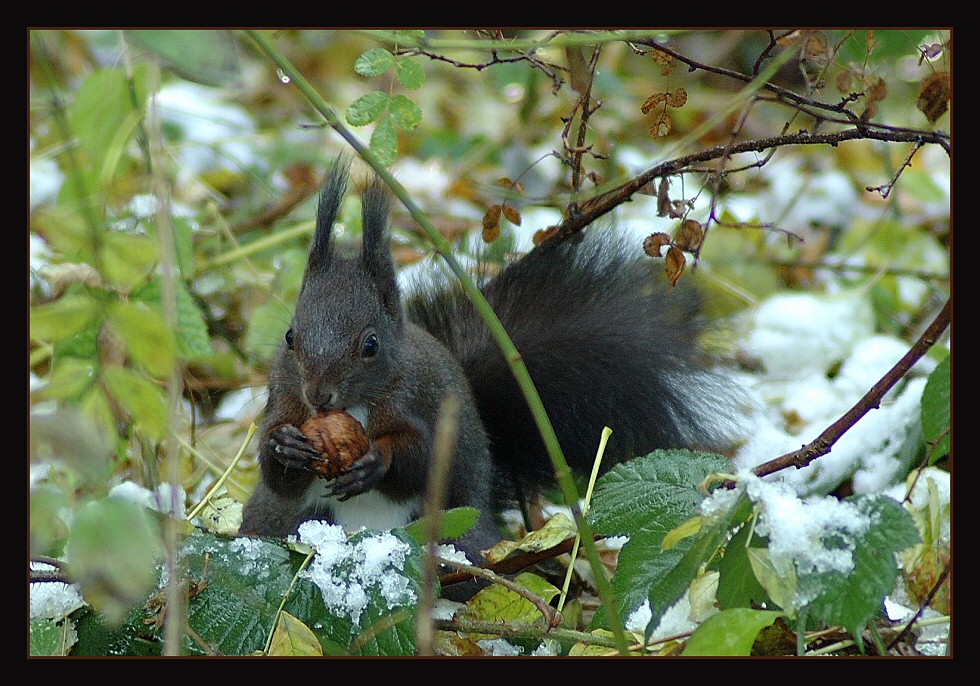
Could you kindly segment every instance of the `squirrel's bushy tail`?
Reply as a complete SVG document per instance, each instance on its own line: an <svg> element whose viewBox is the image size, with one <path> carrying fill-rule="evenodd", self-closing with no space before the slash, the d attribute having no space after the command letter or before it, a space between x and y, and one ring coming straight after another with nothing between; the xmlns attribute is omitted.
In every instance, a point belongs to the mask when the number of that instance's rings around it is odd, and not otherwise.
<svg viewBox="0 0 980 686"><path fill-rule="evenodd" d="M698 293L682 283L670 293L660 264L635 253L638 248L594 231L585 240L537 248L493 278L482 290L522 356L550 418L569 465L580 471L590 470L604 425L613 429L603 462L607 465L660 448L729 449L737 433L738 392L728 380L710 371L699 341L703 330ZM460 363L470 383L491 442L492 454L506 476L535 485L550 478L553 470L535 424L515 379L484 323L460 289L445 284L439 289L427 289L408 301L408 316L439 339Z"/></svg>

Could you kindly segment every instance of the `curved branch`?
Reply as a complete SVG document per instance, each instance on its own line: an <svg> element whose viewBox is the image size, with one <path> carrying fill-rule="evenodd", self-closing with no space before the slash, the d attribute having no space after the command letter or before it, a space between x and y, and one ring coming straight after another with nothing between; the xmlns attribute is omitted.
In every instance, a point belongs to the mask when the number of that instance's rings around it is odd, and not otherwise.
<svg viewBox="0 0 980 686"><path fill-rule="evenodd" d="M826 429L814 440L799 449L757 466L751 471L761 477L789 467L803 468L815 459L830 452L835 442L870 410L878 408L884 396L938 340L949 324L951 315L949 299L945 306L908 352L849 410L838 420Z"/></svg>

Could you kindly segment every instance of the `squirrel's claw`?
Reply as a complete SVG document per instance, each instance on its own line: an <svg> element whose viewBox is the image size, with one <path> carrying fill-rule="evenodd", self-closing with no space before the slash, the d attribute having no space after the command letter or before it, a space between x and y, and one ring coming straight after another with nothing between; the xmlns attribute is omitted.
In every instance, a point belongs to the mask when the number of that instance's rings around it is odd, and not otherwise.
<svg viewBox="0 0 980 686"><path fill-rule="evenodd" d="M267 448L271 456L286 468L314 471L311 466L311 462L319 458L319 454L297 427L286 424L276 428L270 433Z"/></svg>
<svg viewBox="0 0 980 686"><path fill-rule="evenodd" d="M342 502L373 489L385 474L384 461L379 453L372 447L370 451L354 463L351 467L335 478L329 494L337 498Z"/></svg>

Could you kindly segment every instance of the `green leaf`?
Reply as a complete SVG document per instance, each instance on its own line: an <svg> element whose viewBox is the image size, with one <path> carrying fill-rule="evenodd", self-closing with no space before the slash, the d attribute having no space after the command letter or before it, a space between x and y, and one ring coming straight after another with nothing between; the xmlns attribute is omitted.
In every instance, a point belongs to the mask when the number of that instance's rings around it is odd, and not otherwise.
<svg viewBox="0 0 980 686"><path fill-rule="evenodd" d="M108 281L124 291L128 291L138 284L143 282L156 265L158 250L156 242L148 236L115 232L104 233L101 252L103 271Z"/></svg>
<svg viewBox="0 0 980 686"><path fill-rule="evenodd" d="M229 88L240 86L242 82L237 42L229 30L181 30L134 30L126 32L127 38L157 55L165 65L184 78L205 85Z"/></svg>
<svg viewBox="0 0 980 686"><path fill-rule="evenodd" d="M31 307L29 314L30 338L42 342L57 342L68 338L79 332L95 320L100 311L101 303L96 299L84 294L66 295L50 303Z"/></svg>
<svg viewBox="0 0 980 686"><path fill-rule="evenodd" d="M70 647L65 645L65 640L70 631L65 627L49 619L31 619L29 627L29 656L62 656L67 654Z"/></svg>
<svg viewBox="0 0 980 686"><path fill-rule="evenodd" d="M898 573L896 554L921 541L912 516L897 501L882 495L867 495L849 499L869 521L867 531L853 541L853 569L848 573L830 571L818 573L799 571L799 595L810 599L806 616L830 625L839 625L851 632L858 644L862 645L861 632L867 621L880 610L885 596L893 590Z"/></svg>
<svg viewBox="0 0 980 686"><path fill-rule="evenodd" d="M101 170L118 132L127 127L131 133L135 128L125 126L126 119L135 109L126 75L122 68L103 68L91 73L75 94L75 98L69 107L69 115L73 131L95 170ZM137 107L142 108L145 98L145 88L137 88Z"/></svg>
<svg viewBox="0 0 980 686"><path fill-rule="evenodd" d="M112 623L120 623L130 609L140 602L153 587L158 577L156 565L161 552L159 533L155 523L144 508L119 498L107 498L90 502L79 510L72 523L71 536L67 546L68 570L72 579L79 585L86 601L96 608Z"/></svg>
<svg viewBox="0 0 980 686"><path fill-rule="evenodd" d="M755 640L761 630L772 625L783 613L772 611L766 611L743 608L735 608L717 613L703 622L688 640L681 654L685 656L749 656Z"/></svg>
<svg viewBox="0 0 980 686"><path fill-rule="evenodd" d="M206 324L200 310L183 282L174 280L177 323L177 347L180 358L185 360L195 357L210 355L212 350ZM149 304L156 311L162 311L162 284L159 277L154 277L146 287L133 295L134 299Z"/></svg>
<svg viewBox="0 0 980 686"><path fill-rule="evenodd" d="M439 529L436 539L438 541L458 539L475 525L479 512L476 508L468 507L461 507L448 510L439 515ZM415 542L421 546L428 542L427 519L421 518L404 527L405 532L412 537Z"/></svg>
<svg viewBox="0 0 980 686"><path fill-rule="evenodd" d="M947 356L933 371L930 375L923 392L921 404L921 420L924 439L929 443L938 442L932 454L930 464L949 453L950 447L950 407L951 403L950 388L950 356Z"/></svg>
<svg viewBox="0 0 980 686"><path fill-rule="evenodd" d="M347 123L353 126L363 126L375 121L383 114L388 103L388 95L382 91L373 91L362 96L353 102L349 107L347 111L346 118Z"/></svg>
<svg viewBox="0 0 980 686"><path fill-rule="evenodd" d="M101 375L107 390L112 396L132 417L142 431L152 440L160 440L165 436L169 418L163 390L140 374L128 369L115 365L107 365L102 368Z"/></svg>
<svg viewBox="0 0 980 686"><path fill-rule="evenodd" d="M710 474L728 469L728 462L722 456L681 450L663 450L617 465L597 481L589 516L594 531L602 536L627 535L631 538L619 554L617 570L612 582L622 616L626 617L655 593L654 629L661 615L683 592L684 576L688 585L694 577L689 567L674 572L694 543L694 539L684 539L669 551L662 551L663 540L670 531L700 513L699 506L704 498L699 485ZM596 613L597 621L601 621L605 613ZM708 530L714 532L716 527L708 525Z"/></svg>
<svg viewBox="0 0 980 686"><path fill-rule="evenodd" d="M133 360L143 365L150 374L160 378L165 377L173 368L177 346L174 333L166 324L156 308L151 308L145 303L134 301L116 301L109 309L107 320L126 348Z"/></svg>
<svg viewBox="0 0 980 686"><path fill-rule="evenodd" d="M403 95L399 94L391 98L390 107L389 111L392 120L396 126L405 131L409 131L417 127L421 120L422 116L421 109L412 101Z"/></svg>
<svg viewBox="0 0 980 686"><path fill-rule="evenodd" d="M366 77L374 77L379 76L385 73L391 68L395 61L395 59L391 52L383 48L375 48L364 53L359 56L355 63L354 69L359 74Z"/></svg>
<svg viewBox="0 0 980 686"><path fill-rule="evenodd" d="M403 58L398 60L395 66L395 72L398 82L404 87L410 90L415 90L424 85L425 79L425 72L419 63L409 59Z"/></svg>
<svg viewBox="0 0 980 686"><path fill-rule="evenodd" d="M751 528L746 525L741 527L726 546L724 555L718 562L717 566L720 576L716 596L720 608L724 610L736 607L756 607L764 605L770 600L765 590L760 584L755 575L749 557L749 552L758 548L747 548L746 542ZM759 540L756 536L754 542Z"/></svg>
<svg viewBox="0 0 980 686"><path fill-rule="evenodd" d="M390 119L386 118L377 125L371 136L370 143L370 148L385 166L390 166L395 160L397 156L397 136L394 125Z"/></svg>

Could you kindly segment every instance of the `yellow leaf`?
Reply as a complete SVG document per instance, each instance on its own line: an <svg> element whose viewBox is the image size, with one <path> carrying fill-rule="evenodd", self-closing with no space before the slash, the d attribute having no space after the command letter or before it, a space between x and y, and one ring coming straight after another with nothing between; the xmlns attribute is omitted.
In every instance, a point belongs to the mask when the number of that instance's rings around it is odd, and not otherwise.
<svg viewBox="0 0 980 686"><path fill-rule="evenodd" d="M273 636L268 655L277 656L323 656L322 647L314 634L308 627L295 617L286 612L282 612L280 616Z"/></svg>

